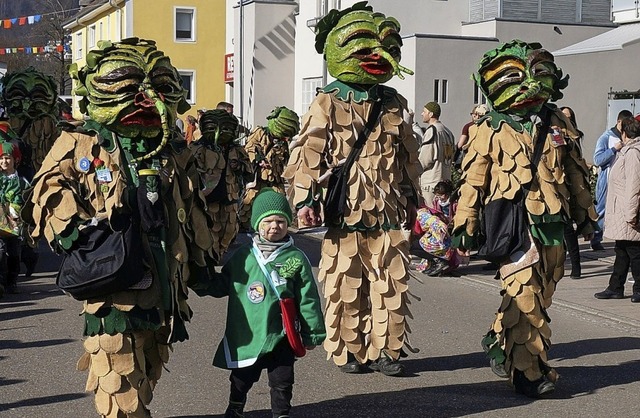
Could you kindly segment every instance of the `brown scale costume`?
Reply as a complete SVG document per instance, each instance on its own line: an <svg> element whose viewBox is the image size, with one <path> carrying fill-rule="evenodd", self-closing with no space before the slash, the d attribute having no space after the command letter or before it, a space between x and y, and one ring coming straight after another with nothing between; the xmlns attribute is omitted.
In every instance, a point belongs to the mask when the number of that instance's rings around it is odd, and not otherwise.
<svg viewBox="0 0 640 418"><path fill-rule="evenodd" d="M127 289L84 301L85 353L78 361L78 370L88 370L86 390L95 392L95 408L102 417L150 417L149 405L154 389L174 343L188 338L184 322L191 320L192 312L187 302L187 282L199 280L193 275L212 262L211 220L207 213L192 155L182 141L166 143L178 104L183 98L178 73L152 42L131 38L116 44L101 41L88 60L93 66L71 72L79 82L76 91L91 96L94 88L110 89L109 72L115 68L100 66L100 62L111 61L132 62L143 71L163 71L164 94L161 99L155 92L156 85L143 84L144 90L135 89L136 103L122 107L113 125L99 122L113 116L110 104L105 108L89 108L89 114L97 119L85 122L84 132L62 132L45 159L33 182L33 188L22 213L24 220L33 226L32 239L45 238L51 247L61 252L74 250L75 235L90 219L105 220L112 226L115 219L132 216L131 191L136 188L139 207L147 198L161 215L161 223L147 230L144 215L139 233L142 240L143 253L126 255L140 258L145 272L139 283ZM149 127L148 120L163 121L155 125L159 136L145 138L137 135L141 126ZM118 73L117 89L125 83L140 82L137 76L130 80L126 71ZM97 168L101 166L109 170L111 180L98 181ZM128 166L138 176L141 189L128 178ZM134 122L126 127L117 124L124 115ZM114 94L118 101L132 96ZM151 176L158 181L153 188Z"/></svg>
<svg viewBox="0 0 640 418"><path fill-rule="evenodd" d="M285 188L283 173L289 158L289 139L299 132L299 119L296 113L284 107L276 107L268 117L267 127L257 127L249 136L245 145L245 149L253 166L255 181L246 185L245 193L239 213L240 222L245 229L250 229L250 222L252 202L261 189L267 187L284 194Z"/></svg>
<svg viewBox="0 0 640 418"><path fill-rule="evenodd" d="M239 230L238 210L242 189L242 182L252 177L252 166L248 155L243 147L232 142L216 145L215 139L210 136L215 135L205 122L211 117L215 118L217 112L224 112L226 116L226 111L222 110L206 111L201 118L202 132L202 137L190 145L200 177L204 186L203 193L207 202L208 210L213 219L213 225L211 231L214 238L213 250L215 254L216 262L220 261L237 235ZM235 120L236 130L238 123L234 116L229 116Z"/></svg>
<svg viewBox="0 0 640 418"><path fill-rule="evenodd" d="M541 245L540 250L540 262L502 278L503 299L491 329L495 333L506 358L504 365L506 371L512 376L515 369L522 371L528 380L534 381L545 375L554 382L557 376L547 364L547 351L550 345L551 333L546 312L550 305L557 284L564 274L565 249L562 245L548 246ZM530 159L533 149L532 136L525 131L519 133L506 123L495 131L487 120L479 125L470 128L470 139L466 147L467 155L463 162L463 171L458 210L454 218L455 228L464 227L469 236L477 236L479 225L479 210L481 205L500 198L513 199L532 178ZM559 126L567 145L555 146L551 134L547 135L538 167L538 180L533 182L526 200L526 210L530 215L557 214L564 210L579 225L598 219L593 208L589 185L587 181L588 169L577 145L579 135L560 110L555 110L551 117L551 126Z"/></svg>
<svg viewBox="0 0 640 418"><path fill-rule="evenodd" d="M378 359L383 349L392 359L398 359L408 328L405 318L409 314L407 292L409 245L400 228L404 220L409 198L415 198L421 168L418 158L418 144L409 125L402 119L409 113L405 100L391 89L385 88L384 113L367 140L360 156L351 169L349 183L348 203L342 228L329 228L323 240L319 279L323 284L325 303L325 321L328 335L323 346L338 366L347 363L347 354L351 352L359 363ZM291 202L297 207L310 202L324 184L317 184L328 168L336 165L348 155L372 106L372 101L346 101L338 96L340 92L327 89L319 94L304 118L298 144L293 150L285 176L291 185L289 189Z"/></svg>

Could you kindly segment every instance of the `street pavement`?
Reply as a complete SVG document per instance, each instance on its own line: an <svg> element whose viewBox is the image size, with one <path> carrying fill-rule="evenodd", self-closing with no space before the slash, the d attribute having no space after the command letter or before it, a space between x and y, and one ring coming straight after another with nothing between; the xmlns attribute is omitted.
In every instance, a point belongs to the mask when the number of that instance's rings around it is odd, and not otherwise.
<svg viewBox="0 0 640 418"><path fill-rule="evenodd" d="M613 261L613 242L605 242L606 251L593 252L582 242L583 279L572 280L567 276L560 282L550 311L553 345L550 351L551 363L562 375L556 391L549 399L534 400L515 394L508 383L492 374L478 342L490 325L500 301L498 281L493 279L493 273L482 270L483 261L475 260L459 270L460 276L432 278L418 273L411 283L411 343L421 351L404 360L408 376L400 378L387 377L377 373L347 376L326 360L324 351L319 347L297 362L292 417L432 417L489 416L493 417L560 416L635 417L640 381L640 304L630 303L631 284L627 284L627 298L620 300L595 300L593 294L606 288ZM55 289L55 274L60 259L43 249L41 264L33 277L18 279L21 293L0 298L0 418L94 417L93 396L83 392L87 373L75 371L75 365L82 352L82 334L81 304ZM175 344L171 358L155 391L151 409L154 417L187 418L222 417L228 396L228 372L211 366L212 356L224 331L225 299L199 298L195 295L189 300L195 315L189 327L190 341ZM268 384L265 375L249 394L246 418L270 417ZM314 266L319 262L321 230L294 234L295 242L305 250Z"/></svg>

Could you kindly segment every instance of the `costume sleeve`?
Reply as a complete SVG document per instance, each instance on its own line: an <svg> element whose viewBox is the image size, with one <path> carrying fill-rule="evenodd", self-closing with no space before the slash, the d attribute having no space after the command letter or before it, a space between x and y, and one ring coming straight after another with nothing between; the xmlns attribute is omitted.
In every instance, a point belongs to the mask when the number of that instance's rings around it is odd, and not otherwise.
<svg viewBox="0 0 640 418"><path fill-rule="evenodd" d="M616 153L617 153L613 148L609 148L609 132L611 131L607 131L600 136L596 143L593 159L595 164L601 168L601 169L605 169L611 165L615 159Z"/></svg>
<svg viewBox="0 0 640 418"><path fill-rule="evenodd" d="M320 298L310 263L304 254L301 254L304 260L302 268L299 274L295 289L295 298L298 303L298 308L301 318L301 334L304 345L308 347L320 345L326 337L326 333L321 306Z"/></svg>
<svg viewBox="0 0 640 418"><path fill-rule="evenodd" d="M637 169L640 167L640 151L633 149L629 149L625 155L625 192L624 201L623 214L625 222L635 224L638 220L638 212L640 208L640 170Z"/></svg>
<svg viewBox="0 0 640 418"><path fill-rule="evenodd" d="M474 249L477 245L477 238L479 227L479 212L483 198L487 195L487 191L490 179L491 159L487 151L490 141L492 141L491 130L490 126L485 126L481 134L481 129L470 130L471 138L464 147L467 151L462 163L462 173L457 210L453 219L454 229L452 240L452 246L459 248Z"/></svg>
<svg viewBox="0 0 640 418"><path fill-rule="evenodd" d="M317 193L319 188L318 181L323 174L327 171L326 158L325 154L328 148L328 143L331 136L330 130L334 128L330 124L330 114L332 110L331 100L328 94L320 93L311 105L309 110L304 116L301 129L296 147L291 152L288 165L282 176L289 182L288 196L292 206L299 209L303 206L312 206L318 197Z"/></svg>
<svg viewBox="0 0 640 418"><path fill-rule="evenodd" d="M432 169L436 161L437 157L437 143L436 145L437 133L435 126L429 126L426 131L424 135L422 143L420 147L419 156L419 160L421 164L424 171Z"/></svg>
<svg viewBox="0 0 640 418"><path fill-rule="evenodd" d="M400 185L402 194L407 197L413 199L415 205L421 204L422 199L419 190L420 190L419 179L423 171L418 156L420 142L412 127L413 123L412 118L404 98L400 98L401 107L403 114L403 123L399 128L400 138L403 146L398 149L398 162L403 168L403 178Z"/></svg>
<svg viewBox="0 0 640 418"><path fill-rule="evenodd" d="M251 162L254 163L260 162L265 157L264 153L266 145L264 142L264 137L266 137L263 128L259 127L252 132L248 135L247 141L245 145L245 149L248 155Z"/></svg>

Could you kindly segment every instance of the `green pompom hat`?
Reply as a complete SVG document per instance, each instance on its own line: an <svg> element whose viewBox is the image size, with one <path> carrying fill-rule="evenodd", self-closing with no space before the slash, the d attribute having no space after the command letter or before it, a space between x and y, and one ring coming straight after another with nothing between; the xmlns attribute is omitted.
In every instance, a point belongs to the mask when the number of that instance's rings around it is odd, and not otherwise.
<svg viewBox="0 0 640 418"><path fill-rule="evenodd" d="M252 227L257 231L260 223L266 217L273 215L279 215L285 217L289 226L292 222L292 211L288 201L284 195L269 188L265 188L257 195L252 205L251 222Z"/></svg>

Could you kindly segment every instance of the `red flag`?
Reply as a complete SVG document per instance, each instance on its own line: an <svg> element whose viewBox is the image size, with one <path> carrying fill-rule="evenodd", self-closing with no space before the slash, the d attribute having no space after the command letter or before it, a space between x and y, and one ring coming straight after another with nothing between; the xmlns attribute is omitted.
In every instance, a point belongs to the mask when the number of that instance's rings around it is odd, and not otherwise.
<svg viewBox="0 0 640 418"><path fill-rule="evenodd" d="M63 46L61 45L57 45L56 47L56 51L59 52L63 52Z"/></svg>
<svg viewBox="0 0 640 418"><path fill-rule="evenodd" d="M19 25L25 25L27 22L27 18L25 17L19 17L18 22Z"/></svg>

